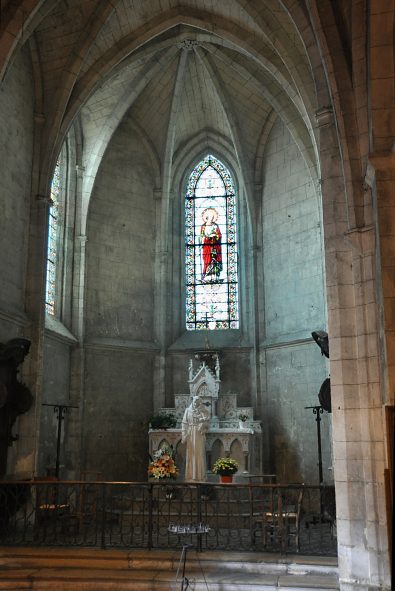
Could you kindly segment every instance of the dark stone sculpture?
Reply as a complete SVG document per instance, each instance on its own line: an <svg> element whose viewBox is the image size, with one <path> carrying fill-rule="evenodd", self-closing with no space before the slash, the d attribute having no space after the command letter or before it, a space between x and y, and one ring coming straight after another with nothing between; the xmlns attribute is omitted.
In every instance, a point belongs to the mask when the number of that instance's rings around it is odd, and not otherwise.
<svg viewBox="0 0 395 591"><path fill-rule="evenodd" d="M18 367L24 360L29 351L31 342L27 339L23 338L10 339L6 344L0 344L0 479L6 472L8 447L18 438L12 435L12 429L18 415L22 414L28 411L32 405L33 397L28 387L18 380Z"/></svg>
<svg viewBox="0 0 395 591"><path fill-rule="evenodd" d="M318 396L321 407L328 412L331 413L331 393L330 378L326 378L322 384ZM321 350L321 354L329 358L329 344L328 335L325 331L319 330L311 333L313 338L320 348Z"/></svg>

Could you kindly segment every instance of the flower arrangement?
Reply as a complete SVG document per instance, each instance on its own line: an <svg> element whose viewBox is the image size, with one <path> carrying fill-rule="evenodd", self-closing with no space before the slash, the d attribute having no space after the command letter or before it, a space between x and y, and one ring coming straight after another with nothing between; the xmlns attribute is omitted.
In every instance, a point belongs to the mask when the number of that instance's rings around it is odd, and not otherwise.
<svg viewBox="0 0 395 591"><path fill-rule="evenodd" d="M173 448L159 448L154 454L153 458L150 463L148 469L148 475L156 479L171 478L176 478L178 471L173 456Z"/></svg>
<svg viewBox="0 0 395 591"><path fill-rule="evenodd" d="M248 420L249 416L248 415L244 413L240 413L238 417L240 421L244 422Z"/></svg>
<svg viewBox="0 0 395 591"><path fill-rule="evenodd" d="M234 475L237 471L239 466L237 461L231 458L221 457L217 459L212 468L212 472L219 475L226 476Z"/></svg>

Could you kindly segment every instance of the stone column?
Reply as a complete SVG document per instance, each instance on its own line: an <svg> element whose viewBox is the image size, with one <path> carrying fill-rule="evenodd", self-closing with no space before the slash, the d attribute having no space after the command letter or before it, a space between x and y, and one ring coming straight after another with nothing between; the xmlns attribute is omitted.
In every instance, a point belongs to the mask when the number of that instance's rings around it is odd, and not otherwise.
<svg viewBox="0 0 395 591"><path fill-rule="evenodd" d="M379 264L381 271L381 279L383 314L383 320L385 339L385 361L386 373L384 377L386 381L383 396L383 402L394 405L395 401L395 201L394 197L395 183L395 152L384 154L370 154L369 160L373 168L370 172L369 178L366 179L372 188L376 197L377 217L377 222L379 237Z"/></svg>
<svg viewBox="0 0 395 591"><path fill-rule="evenodd" d="M75 283L73 287L73 329L78 339L78 345L71 350L70 369L71 373L70 378L70 404L79 407L69 411L67 423L68 444L66 466L69 478L79 479L83 465L82 425L83 425L85 370L85 352L83 338L83 323L85 271L85 262L87 238L84 234L75 237L75 245L74 249L75 257Z"/></svg>
<svg viewBox="0 0 395 591"><path fill-rule="evenodd" d="M327 108L316 113L320 136L326 277L332 404L334 475L336 494L339 572L341 590L360 590L389 585L389 570L385 518L384 465L385 458L380 383L377 314L377 303L375 291L375 230L373 226L352 227L354 216L349 214L353 206L351 194L347 195L343 174L342 160L338 148L338 139L331 109Z"/></svg>
<svg viewBox="0 0 395 591"><path fill-rule="evenodd" d="M168 261L167 238L162 235L167 233L167 224L163 224L162 216L163 212L162 189L156 188L154 191L154 195L156 215L156 229L157 227L155 258L155 295L154 299L155 329L155 340L159 345L161 350L156 356L155 361L153 383L153 405L155 410L165 406L166 363L166 358L165 339L168 312L166 308L167 298L167 267Z"/></svg>
<svg viewBox="0 0 395 591"><path fill-rule="evenodd" d="M45 285L47 254L48 213L53 201L46 195L37 195L32 198L30 221L29 248L26 289L26 312L30 322L25 336L31 340L30 352L23 365L23 379L31 389L34 399L34 405L27 414L19 417L18 424L19 438L17 442L13 472L22 476L33 476L37 470L40 429L42 387L43 377L43 354L45 319Z"/></svg>
<svg viewBox="0 0 395 591"><path fill-rule="evenodd" d="M71 350L70 367L70 404L79 408L70 410L67 419L67 430L68 440L66 462L67 474L69 478L80 479L81 471L84 467L83 462L82 430L84 405L85 363L84 334L84 309L86 266L86 253L87 237L84 233L80 234L74 236L74 261L72 293L72 331L78 340L78 345ZM84 178L85 168L77 163L76 168L76 228L82 227L82 190Z"/></svg>

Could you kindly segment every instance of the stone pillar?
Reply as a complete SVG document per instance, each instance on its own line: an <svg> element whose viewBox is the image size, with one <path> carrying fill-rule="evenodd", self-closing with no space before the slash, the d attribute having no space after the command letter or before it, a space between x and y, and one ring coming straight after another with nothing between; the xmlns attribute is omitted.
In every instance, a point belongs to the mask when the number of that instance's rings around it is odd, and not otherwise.
<svg viewBox="0 0 395 591"><path fill-rule="evenodd" d="M86 266L86 255L87 235L78 233L74 238L74 261L72 293L72 331L78 340L78 345L71 350L70 366L71 370L70 381L70 404L79 408L71 409L67 418L67 440L68 440L65 465L68 478L80 479L81 471L84 467L83 462L82 429L83 422L85 371L84 326L84 309ZM76 227L82 227L82 190L84 178L85 168L77 163L76 168Z"/></svg>
<svg viewBox="0 0 395 591"><path fill-rule="evenodd" d="M374 169L371 173L369 181L376 196L377 216L377 223L379 235L379 259L381 271L381 280L385 345L386 386L383 395L383 402L394 405L395 401L395 201L394 197L395 179L395 152L387 154L370 154L369 160Z"/></svg>
<svg viewBox="0 0 395 591"><path fill-rule="evenodd" d="M382 400L384 407L385 448L387 452L386 458L385 475L386 498L387 536L390 553L390 558L393 557L393 527L394 495L393 471L394 467L394 444L395 368L395 202L393 197L395 182L395 152L386 153L378 153L370 154L368 170L366 181L371 186L376 208L376 223L378 236L377 267L380 271L380 276L377 276L377 283L381 287L380 312L380 329L382 356L381 374L382 378Z"/></svg>
<svg viewBox="0 0 395 591"><path fill-rule="evenodd" d="M316 113L320 136L320 158L321 162L329 342L332 403L334 476L336 492L339 574L341 590L360 590L389 586L389 566L386 530L384 476L385 459L380 381L377 317L377 302L375 290L375 230L373 226L352 227L352 195L347 195L343 175L341 157L338 148L338 139L331 109L327 108Z"/></svg>
<svg viewBox="0 0 395 591"><path fill-rule="evenodd" d="M37 469L39 444L43 369L43 354L45 319L45 286L47 250L48 215L52 201L47 195L37 195L32 198L30 221L29 248L26 289L26 312L30 322L25 336L31 340L30 354L26 357L23 367L23 379L31 389L34 399L34 404L28 413L19 417L18 424L19 438L17 442L15 458L15 466L11 468L14 473L23 476L33 476Z"/></svg>
<svg viewBox="0 0 395 591"><path fill-rule="evenodd" d="M73 286L73 328L78 338L79 343L71 352L71 356L70 365L71 369L70 384L70 404L79 408L70 410L67 423L68 446L66 460L66 470L69 478L79 479L83 466L82 425L83 423L85 371L85 350L83 340L83 322L85 274L85 261L87 237L84 235L78 235L75 240L75 283Z"/></svg>
<svg viewBox="0 0 395 591"><path fill-rule="evenodd" d="M163 222L163 212L162 189L156 188L154 191L154 195L156 215L156 223L157 233L156 237L155 266L155 295L154 299L155 329L155 339L160 346L160 351L156 356L155 360L153 386L153 405L155 410L165 406L166 364L165 338L168 312L166 308L167 296L167 267L168 261L167 236L162 235L167 233L167 224Z"/></svg>

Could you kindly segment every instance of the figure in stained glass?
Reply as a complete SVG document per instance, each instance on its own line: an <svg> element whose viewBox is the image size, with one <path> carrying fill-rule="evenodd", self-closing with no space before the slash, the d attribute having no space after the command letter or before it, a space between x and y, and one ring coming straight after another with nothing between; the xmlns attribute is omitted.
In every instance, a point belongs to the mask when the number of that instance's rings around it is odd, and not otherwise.
<svg viewBox="0 0 395 591"><path fill-rule="evenodd" d="M207 207L202 213L203 225L202 223L200 235L202 244L202 254L203 262L202 281L209 282L219 281L222 268L222 254L221 241L222 235L219 227L217 223L218 215L218 211L212 207Z"/></svg>
<svg viewBox="0 0 395 591"><path fill-rule="evenodd" d="M191 330L204 330L239 329L236 212L235 188L230 173L220 161L209 153L192 171L188 181L185 199L185 254L186 276L186 329Z"/></svg>

